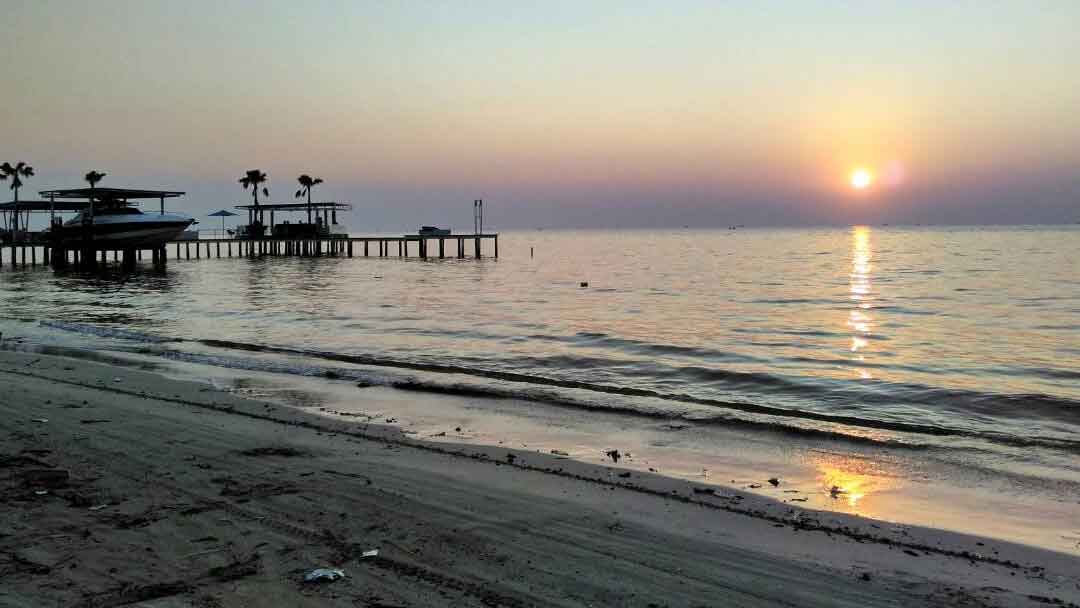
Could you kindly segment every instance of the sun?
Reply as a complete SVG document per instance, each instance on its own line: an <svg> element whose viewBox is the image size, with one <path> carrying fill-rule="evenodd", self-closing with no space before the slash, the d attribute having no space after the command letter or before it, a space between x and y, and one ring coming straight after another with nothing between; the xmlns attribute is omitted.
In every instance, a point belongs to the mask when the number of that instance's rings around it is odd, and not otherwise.
<svg viewBox="0 0 1080 608"><path fill-rule="evenodd" d="M858 168L853 171L850 176L850 185L857 190L863 190L869 187L873 183L874 179L873 174L868 170L864 168Z"/></svg>

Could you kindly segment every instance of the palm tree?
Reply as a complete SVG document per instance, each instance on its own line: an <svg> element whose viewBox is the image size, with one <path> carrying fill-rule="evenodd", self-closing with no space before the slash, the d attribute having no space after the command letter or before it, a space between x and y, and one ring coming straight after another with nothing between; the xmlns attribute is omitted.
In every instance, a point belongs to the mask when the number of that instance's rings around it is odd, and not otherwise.
<svg viewBox="0 0 1080 608"><path fill-rule="evenodd" d="M257 208L259 204L258 197L259 185L265 183L268 179L267 174L257 169L253 169L246 172L245 176L237 180L245 190L250 187L252 191L255 207ZM262 192L267 197L269 196L267 187L263 187Z"/></svg>
<svg viewBox="0 0 1080 608"><path fill-rule="evenodd" d="M21 161L19 161L14 167L8 162L4 162L0 167L0 181L5 181L9 176L13 180L9 188L14 191L14 202L18 203L19 188L23 185L22 178L24 177L28 178L34 175L34 171L32 167ZM14 216L13 230L17 232L19 228L19 223L18 210L16 209Z"/></svg>
<svg viewBox="0 0 1080 608"><path fill-rule="evenodd" d="M310 224L312 220L312 209L311 192L312 188L324 182L321 178L313 178L307 174L303 174L298 177L298 181L302 188L296 192L295 197L298 198L306 194L308 207L307 211L308 223Z"/></svg>
<svg viewBox="0 0 1080 608"><path fill-rule="evenodd" d="M90 185L91 190L93 190L98 182L100 182L107 174L103 172L99 172L95 170L92 170L85 174L84 178Z"/></svg>
<svg viewBox="0 0 1080 608"><path fill-rule="evenodd" d="M89 209L90 213L90 220L93 221L94 211L93 201L94 197L93 192L97 183L101 181L107 174L100 171L92 170L85 174L84 178L90 185L91 194L88 198L90 203Z"/></svg>

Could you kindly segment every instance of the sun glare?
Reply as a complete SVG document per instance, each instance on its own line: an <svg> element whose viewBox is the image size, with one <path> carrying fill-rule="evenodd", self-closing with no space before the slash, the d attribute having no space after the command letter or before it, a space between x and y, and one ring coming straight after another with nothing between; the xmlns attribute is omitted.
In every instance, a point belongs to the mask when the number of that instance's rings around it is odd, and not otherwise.
<svg viewBox="0 0 1080 608"><path fill-rule="evenodd" d="M858 190L862 190L870 186L873 181L873 176L868 169L860 168L855 170L851 173L850 180L852 187Z"/></svg>

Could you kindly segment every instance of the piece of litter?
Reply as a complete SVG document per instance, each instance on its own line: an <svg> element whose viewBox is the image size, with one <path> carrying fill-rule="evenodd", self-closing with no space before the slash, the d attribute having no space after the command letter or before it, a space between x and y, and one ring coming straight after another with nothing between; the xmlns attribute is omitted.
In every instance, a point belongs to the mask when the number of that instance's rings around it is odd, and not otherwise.
<svg viewBox="0 0 1080 608"><path fill-rule="evenodd" d="M90 507L89 508L88 510L93 511L99 511L106 508L110 506L108 503Z"/></svg>
<svg viewBox="0 0 1080 608"><path fill-rule="evenodd" d="M40 490L38 491L34 491L35 495L39 495L39 496L48 494L48 491L46 490Z"/></svg>
<svg viewBox="0 0 1080 608"><path fill-rule="evenodd" d="M120 382L123 380L119 377L114 377L112 381L115 382Z"/></svg>
<svg viewBox="0 0 1080 608"><path fill-rule="evenodd" d="M364 551L361 555L362 558L377 557L379 553L380 552L376 549L377 550L372 550Z"/></svg>
<svg viewBox="0 0 1080 608"><path fill-rule="evenodd" d="M50 421L46 418L35 418L31 420L34 422L43 423L47 423Z"/></svg>
<svg viewBox="0 0 1080 608"><path fill-rule="evenodd" d="M313 582L334 581L340 578L344 578L345 574L342 570L336 569L318 568L308 573L304 578L304 582Z"/></svg>

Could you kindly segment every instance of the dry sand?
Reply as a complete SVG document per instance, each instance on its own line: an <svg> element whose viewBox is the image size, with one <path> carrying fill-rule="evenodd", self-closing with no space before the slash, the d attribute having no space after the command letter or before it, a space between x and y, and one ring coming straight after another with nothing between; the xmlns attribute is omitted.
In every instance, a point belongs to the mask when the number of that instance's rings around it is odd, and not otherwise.
<svg viewBox="0 0 1080 608"><path fill-rule="evenodd" d="M807 510L726 489L707 489L689 482L502 448L424 443L391 428L330 419L131 369L40 354L0 352L0 606L535 606L785 606L1066 605L1080 603L1080 558L998 541ZM347 578L324 584L303 584L303 574L317 567L343 568ZM368 549L379 549L378 558L360 557Z"/></svg>

